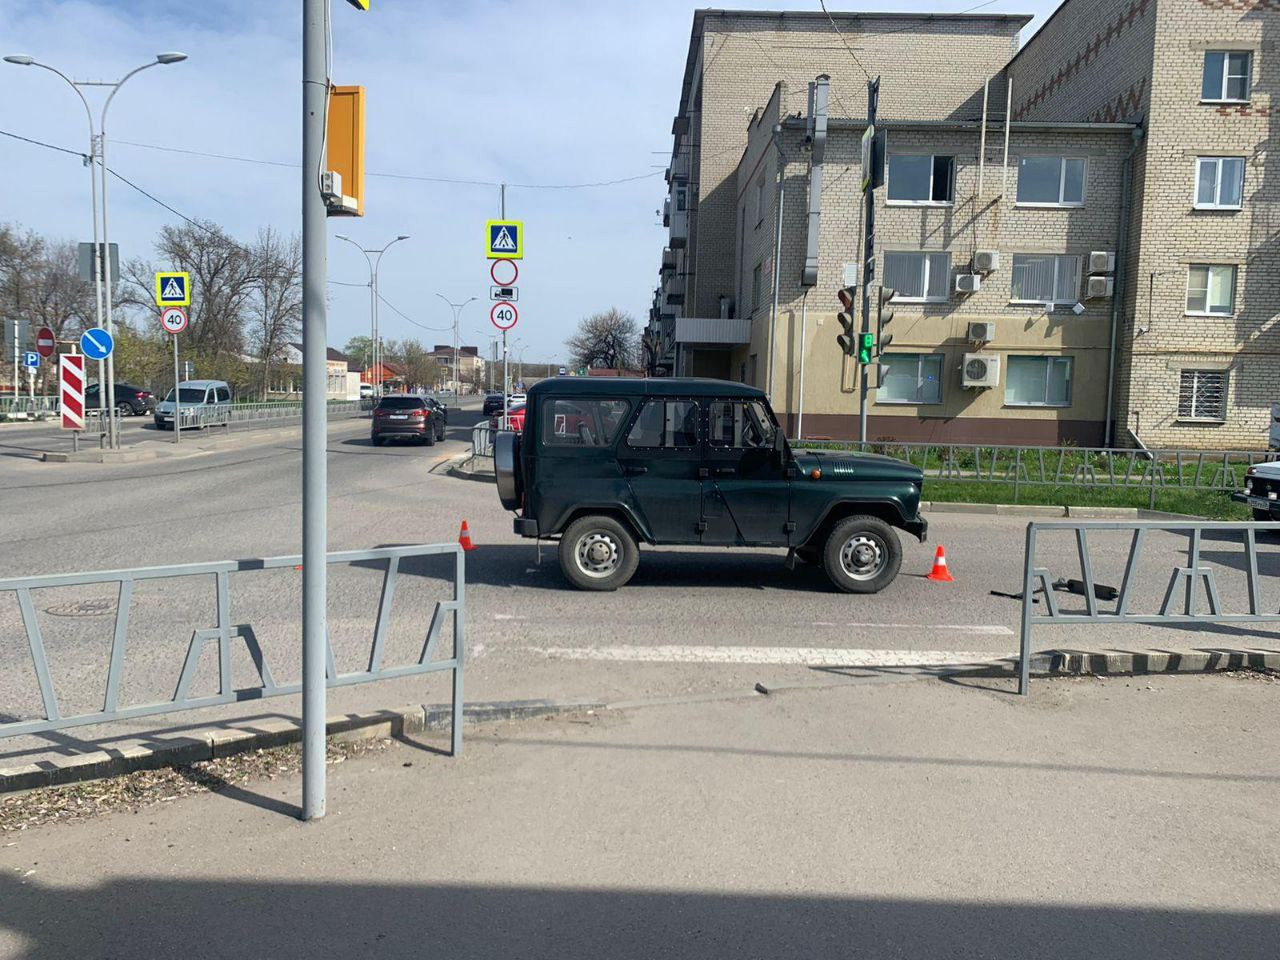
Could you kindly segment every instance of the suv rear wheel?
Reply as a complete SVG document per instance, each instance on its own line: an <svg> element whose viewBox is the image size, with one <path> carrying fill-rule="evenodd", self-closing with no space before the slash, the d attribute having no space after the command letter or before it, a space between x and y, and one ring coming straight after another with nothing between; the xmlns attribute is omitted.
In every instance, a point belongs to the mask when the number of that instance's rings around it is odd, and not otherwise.
<svg viewBox="0 0 1280 960"><path fill-rule="evenodd" d="M848 593L876 593L894 580L901 565L902 553L900 541L896 533L885 521L869 516L853 516L838 522L829 535L823 550L822 563L828 577L839 590Z"/></svg>
<svg viewBox="0 0 1280 960"><path fill-rule="evenodd" d="M638 549L635 539L621 523L608 516L593 515L579 518L569 525L560 539L559 554L560 564L565 577L575 586L583 590L611 591L626 584L632 577L638 565Z"/></svg>

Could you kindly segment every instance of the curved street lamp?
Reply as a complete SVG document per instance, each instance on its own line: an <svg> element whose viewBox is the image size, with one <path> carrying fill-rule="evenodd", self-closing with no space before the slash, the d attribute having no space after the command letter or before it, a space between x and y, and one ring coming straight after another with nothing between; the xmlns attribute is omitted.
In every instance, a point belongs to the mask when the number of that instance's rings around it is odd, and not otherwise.
<svg viewBox="0 0 1280 960"><path fill-rule="evenodd" d="M377 277L381 256L394 244L404 240L410 239L410 235L399 235L381 248L365 248L345 234L335 234L335 238L350 243L363 253L369 268L370 276L371 338L368 374L376 396L381 396L381 347L379 339ZM371 258L371 254L377 255Z"/></svg>
<svg viewBox="0 0 1280 960"><path fill-rule="evenodd" d="M435 295L448 304L453 311L453 378L455 389L455 406L459 405L460 382L459 377L459 318L462 308L478 298L473 296L462 302L456 304L448 300L444 295L437 292Z"/></svg>

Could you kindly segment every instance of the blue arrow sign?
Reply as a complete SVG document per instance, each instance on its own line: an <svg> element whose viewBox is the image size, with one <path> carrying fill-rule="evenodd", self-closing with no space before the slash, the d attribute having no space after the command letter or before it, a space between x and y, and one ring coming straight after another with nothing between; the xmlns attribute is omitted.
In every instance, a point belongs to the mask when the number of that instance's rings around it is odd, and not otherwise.
<svg viewBox="0 0 1280 960"><path fill-rule="evenodd" d="M24 353L23 358L24 366L31 369L38 369L40 362L39 353L29 351Z"/></svg>
<svg viewBox="0 0 1280 960"><path fill-rule="evenodd" d="M103 328L90 328L83 333L80 340L81 349L85 356L92 360L104 360L112 353L114 346L113 337Z"/></svg>

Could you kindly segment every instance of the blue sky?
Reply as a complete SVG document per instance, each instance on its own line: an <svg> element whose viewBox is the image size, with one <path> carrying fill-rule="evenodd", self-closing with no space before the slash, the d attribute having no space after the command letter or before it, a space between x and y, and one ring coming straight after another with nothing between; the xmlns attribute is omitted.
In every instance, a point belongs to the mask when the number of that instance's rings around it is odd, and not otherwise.
<svg viewBox="0 0 1280 960"><path fill-rule="evenodd" d="M528 184L508 189L508 216L526 220L527 246L521 277L520 323L513 334L526 344L525 359L561 359L564 340L583 315L615 305L645 320L665 234L657 217L694 3L667 0L631 2L373 0L373 13L361 14L342 0L333 0L334 82L367 87L367 167L373 173ZM82 79L113 79L164 50L183 50L190 60L137 75L114 99L108 125L109 165L187 216L211 218L242 239L268 223L287 232L299 229L299 171L286 167L203 158L133 145L146 144L295 164L300 154L300 3L295 0L127 0L0 0L1 54L26 53ZM382 308L383 336L446 342L450 310L435 294L457 301L480 297L463 311L463 342L484 344L495 331L488 322L488 274L482 251L483 221L498 214L497 187L369 177L364 219L330 219L329 229L376 248L402 232L412 236L386 254L380 274L381 292L418 326ZM0 221L17 222L54 237L90 239L88 175L77 159L0 137L0 165L6 185ZM46 71L0 64L0 129L82 151L89 135L83 109L68 87ZM152 256L152 238L174 215L117 183L110 195L112 234L124 257ZM333 284L329 315L331 343L368 330L368 291ZM358 284L368 280L363 258L351 246L331 240L329 277ZM965 11L979 0L863 2L831 9ZM1037 15L1024 40L1057 5L1055 0L995 0L982 10ZM735 0L737 8L818 9L813 2ZM534 187L636 178L627 183L585 190Z"/></svg>

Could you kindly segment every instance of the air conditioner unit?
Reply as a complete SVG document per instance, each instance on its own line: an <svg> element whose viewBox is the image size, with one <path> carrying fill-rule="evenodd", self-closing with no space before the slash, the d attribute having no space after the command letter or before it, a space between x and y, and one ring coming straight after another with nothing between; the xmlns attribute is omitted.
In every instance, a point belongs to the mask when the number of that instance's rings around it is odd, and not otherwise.
<svg viewBox="0 0 1280 960"><path fill-rule="evenodd" d="M977 274L957 274L955 281L955 288L957 292L964 293L973 293L979 291L981 284L981 277Z"/></svg>
<svg viewBox="0 0 1280 960"><path fill-rule="evenodd" d="M1088 273L1107 273L1114 272L1115 266L1115 254L1111 252L1099 251L1094 251L1089 253L1088 262Z"/></svg>
<svg viewBox="0 0 1280 960"><path fill-rule="evenodd" d="M999 251L989 250L991 251L976 251L973 257L973 268L976 273L991 273L999 268Z"/></svg>
<svg viewBox="0 0 1280 960"><path fill-rule="evenodd" d="M983 344L992 342L995 338L995 322L970 322L968 325L968 339L970 342Z"/></svg>
<svg viewBox="0 0 1280 960"><path fill-rule="evenodd" d="M972 353L964 354L962 372L962 385L967 388L991 388L999 385L1000 357L991 355Z"/></svg>
<svg viewBox="0 0 1280 960"><path fill-rule="evenodd" d="M1091 298L1108 298L1113 295L1114 281L1113 277L1101 276L1088 276L1086 286L1086 297Z"/></svg>

